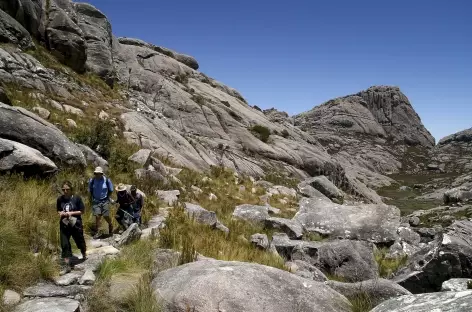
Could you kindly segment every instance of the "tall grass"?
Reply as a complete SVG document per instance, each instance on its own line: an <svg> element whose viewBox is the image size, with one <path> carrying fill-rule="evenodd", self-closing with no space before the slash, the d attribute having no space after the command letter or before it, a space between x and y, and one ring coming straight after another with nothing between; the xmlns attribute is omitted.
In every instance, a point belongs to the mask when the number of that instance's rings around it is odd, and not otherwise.
<svg viewBox="0 0 472 312"><path fill-rule="evenodd" d="M390 278L393 274L406 265L408 258L406 255L401 257L393 258L387 257L388 249L384 248L385 249L378 249L374 252L374 256L379 268L379 273L380 277L386 278Z"/></svg>

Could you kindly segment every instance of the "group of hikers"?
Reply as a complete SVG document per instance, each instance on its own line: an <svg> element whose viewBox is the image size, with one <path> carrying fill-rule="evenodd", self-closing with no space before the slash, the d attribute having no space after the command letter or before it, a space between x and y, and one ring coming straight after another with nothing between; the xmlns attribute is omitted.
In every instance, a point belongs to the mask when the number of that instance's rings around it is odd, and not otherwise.
<svg viewBox="0 0 472 312"><path fill-rule="evenodd" d="M119 204L115 217L120 226L120 230L125 230L133 223L141 224L141 214L144 207L144 199L142 194L138 192L136 186L132 185L128 191L127 187L121 183L116 187L117 195L115 201L111 198L114 188L111 180L104 175L104 170L100 167L96 167L94 171L94 177L88 181L88 188L91 198L93 216L95 217L95 232L93 238L98 240L102 235L100 229L102 216L108 224L109 235L113 235L113 228L112 221L110 217L110 206L114 204ZM70 240L71 236L82 254L82 260L86 260L86 245L84 235L82 217L85 207L83 202L80 196L74 194L72 184L69 180L62 183L62 195L57 198L57 211L60 217L60 239L64 268L61 272L62 275L71 271L70 260L72 257L72 249Z"/></svg>

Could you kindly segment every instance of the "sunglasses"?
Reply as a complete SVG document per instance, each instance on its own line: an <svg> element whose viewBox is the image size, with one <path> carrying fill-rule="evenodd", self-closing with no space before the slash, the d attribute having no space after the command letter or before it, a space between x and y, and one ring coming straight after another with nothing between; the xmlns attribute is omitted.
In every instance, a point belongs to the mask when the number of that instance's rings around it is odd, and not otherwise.
<svg viewBox="0 0 472 312"><path fill-rule="evenodd" d="M69 191L71 189L69 188L62 188L62 191Z"/></svg>

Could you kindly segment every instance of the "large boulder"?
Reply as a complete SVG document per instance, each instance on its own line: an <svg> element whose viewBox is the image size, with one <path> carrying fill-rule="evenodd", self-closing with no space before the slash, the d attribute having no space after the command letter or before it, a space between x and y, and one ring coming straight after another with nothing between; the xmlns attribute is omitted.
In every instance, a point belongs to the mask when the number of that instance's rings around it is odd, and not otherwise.
<svg viewBox="0 0 472 312"><path fill-rule="evenodd" d="M26 29L12 17L0 9L0 43L11 43L15 44L24 49L33 48L34 46L32 39L30 35Z"/></svg>
<svg viewBox="0 0 472 312"><path fill-rule="evenodd" d="M112 28L110 23L106 16L92 5L87 3L76 3L75 8L78 19L78 25L82 31L85 39L86 50L87 56L85 66L86 70L96 74L101 77L112 87L114 81L113 66L112 43Z"/></svg>
<svg viewBox="0 0 472 312"><path fill-rule="evenodd" d="M221 224L218 220L215 212L209 211L198 205L189 203L184 203L184 209L190 218L201 224L205 224L211 227L216 228L225 232L230 232L223 224Z"/></svg>
<svg viewBox="0 0 472 312"><path fill-rule="evenodd" d="M4 104L0 103L0 137L6 139L18 142L26 145L39 151L45 156L57 162L69 165L74 165L85 166L86 162L81 150L66 137L58 128L37 116L22 108L8 106Z"/></svg>
<svg viewBox="0 0 472 312"><path fill-rule="evenodd" d="M58 168L56 166L50 159L46 157L37 150L34 149L23 144L8 140L0 139L0 172L22 172L27 176L36 174L41 175L50 174L56 172Z"/></svg>
<svg viewBox="0 0 472 312"><path fill-rule="evenodd" d="M467 312L472 310L472 290L467 291L457 292L427 293L423 294L401 296L384 302L372 310L371 312L438 312Z"/></svg>
<svg viewBox="0 0 472 312"><path fill-rule="evenodd" d="M265 220L264 224L266 228L279 230L286 233L291 239L301 239L303 235L303 227L298 221L289 219L279 218L270 217Z"/></svg>
<svg viewBox="0 0 472 312"><path fill-rule="evenodd" d="M87 58L87 47L85 41L83 32L77 24L77 17L72 2L61 0L51 0L47 2L49 5L47 13L45 17L46 33L46 45L52 54L62 63L81 73L85 71L85 65Z"/></svg>
<svg viewBox="0 0 472 312"><path fill-rule="evenodd" d="M468 283L472 283L472 279L468 278L454 278L447 281L443 282L441 289L441 291L454 291L456 292L468 290Z"/></svg>
<svg viewBox="0 0 472 312"><path fill-rule="evenodd" d="M328 286L347 297L349 299L361 298L363 295L369 298L371 305L374 307L387 300L404 295L411 295L410 292L392 281L384 279L374 279L355 283L346 283L335 281L329 281L325 282Z"/></svg>
<svg viewBox="0 0 472 312"><path fill-rule="evenodd" d="M441 139L435 147L431 154L431 160L440 165L438 166L447 171L455 171L466 172L472 170L472 127Z"/></svg>
<svg viewBox="0 0 472 312"><path fill-rule="evenodd" d="M383 204L360 204L355 206L349 205L339 205L325 200L314 198L303 198L300 202L300 208L294 219L301 223L306 232L317 233L336 238L356 239L370 241L376 243L387 243L394 242L397 237L397 230L400 224L400 211L396 207Z"/></svg>
<svg viewBox="0 0 472 312"><path fill-rule="evenodd" d="M216 312L220 311L233 312L245 311L250 312L270 311L275 312L297 311L302 312L316 311L333 312L351 311L351 305L344 297L322 283L310 281L281 270L257 264L208 260L202 260L164 271L157 275L152 284L157 298L163 304L163 312L190 310L196 312Z"/></svg>
<svg viewBox="0 0 472 312"><path fill-rule="evenodd" d="M418 252L408 259L406 267L398 272L393 280L413 293L419 293L440 291L443 282L453 278L466 278L472 276L472 221L463 220L454 222L452 225L448 227L442 235L437 235L436 239L423 248Z"/></svg>
<svg viewBox="0 0 472 312"><path fill-rule="evenodd" d="M443 196L443 200L446 205L461 202L467 202L471 200L472 200L472 183L469 182L462 185L458 187L450 189L445 192Z"/></svg>
<svg viewBox="0 0 472 312"><path fill-rule="evenodd" d="M76 144L78 147L82 152L88 164L90 164L95 167L99 166L103 168L106 172L108 169L108 162L104 159L96 152L89 147L85 145L80 144Z"/></svg>
<svg viewBox="0 0 472 312"><path fill-rule="evenodd" d="M262 206L246 204L236 206L233 213L233 217L251 222L263 222L267 219L270 218L270 214L274 211L272 207L268 206Z"/></svg>

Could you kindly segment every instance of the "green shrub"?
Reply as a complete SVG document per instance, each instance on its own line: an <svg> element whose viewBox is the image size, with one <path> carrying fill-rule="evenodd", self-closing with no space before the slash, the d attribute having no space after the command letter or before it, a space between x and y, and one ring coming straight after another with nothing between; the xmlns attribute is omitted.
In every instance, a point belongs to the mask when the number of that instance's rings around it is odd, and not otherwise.
<svg viewBox="0 0 472 312"><path fill-rule="evenodd" d="M374 307L370 296L366 293L364 291L353 296L349 296L347 299L351 302L352 306L352 312L366 312L371 311Z"/></svg>
<svg viewBox="0 0 472 312"><path fill-rule="evenodd" d="M175 76L175 80L180 83L185 84L189 83L188 82L188 76L184 73L179 73L179 74Z"/></svg>
<svg viewBox="0 0 472 312"><path fill-rule="evenodd" d="M388 251L387 247L383 249L379 249L375 251L374 256L379 268L379 273L380 277L386 278L390 278L393 274L406 265L408 258L406 255L402 257L392 258L387 258Z"/></svg>
<svg viewBox="0 0 472 312"><path fill-rule="evenodd" d="M73 138L75 142L85 145L96 151L98 153L103 157L107 159L110 157L111 153L112 145L115 132L114 126L111 122L107 121L96 121L89 127L85 126L78 129Z"/></svg>
<svg viewBox="0 0 472 312"><path fill-rule="evenodd" d="M268 142L270 134L270 130L266 127L261 125L255 125L250 129L252 133L262 141L264 142Z"/></svg>
<svg viewBox="0 0 472 312"><path fill-rule="evenodd" d="M204 97L198 94L194 94L192 97L192 100L196 103L201 106L205 105L206 102Z"/></svg>
<svg viewBox="0 0 472 312"><path fill-rule="evenodd" d="M241 120L242 122L242 117L238 115L238 114L231 110L228 112L230 116L234 118L236 120L240 122Z"/></svg>
<svg viewBox="0 0 472 312"><path fill-rule="evenodd" d="M290 136L290 135L287 129L283 129L281 133L282 137L287 138Z"/></svg>
<svg viewBox="0 0 472 312"><path fill-rule="evenodd" d="M256 105L254 105L253 108L261 112L262 112L262 109Z"/></svg>

